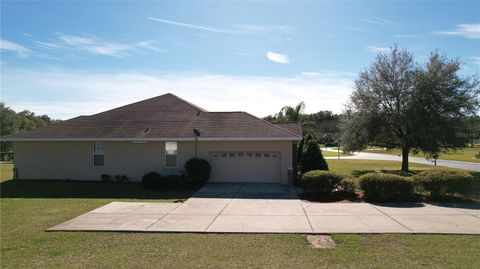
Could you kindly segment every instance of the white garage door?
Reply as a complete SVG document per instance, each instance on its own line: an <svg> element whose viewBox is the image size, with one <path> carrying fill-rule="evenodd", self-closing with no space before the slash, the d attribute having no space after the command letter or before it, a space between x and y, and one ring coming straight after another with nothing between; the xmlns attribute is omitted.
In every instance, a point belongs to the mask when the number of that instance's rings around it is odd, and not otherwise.
<svg viewBox="0 0 480 269"><path fill-rule="evenodd" d="M276 152L245 152L234 151L230 152L210 152L210 163L212 167L210 181L233 182L265 182L276 183L280 182L280 153Z"/></svg>

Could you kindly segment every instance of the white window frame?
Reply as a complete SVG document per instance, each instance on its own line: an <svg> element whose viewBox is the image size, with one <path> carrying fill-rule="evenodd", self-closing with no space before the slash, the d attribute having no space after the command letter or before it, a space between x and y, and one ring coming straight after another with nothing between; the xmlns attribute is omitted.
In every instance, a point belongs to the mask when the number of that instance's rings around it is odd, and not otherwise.
<svg viewBox="0 0 480 269"><path fill-rule="evenodd" d="M174 141L166 141L165 144L165 168L170 169L174 169L178 168L178 142ZM167 149L167 143L175 143L176 148L175 153L176 154L168 154ZM167 156L170 155L175 155L175 166L167 166Z"/></svg>
<svg viewBox="0 0 480 269"><path fill-rule="evenodd" d="M104 148L104 144L100 142L95 142L93 145L92 166L93 165L94 168L103 168L105 165L105 157ZM103 165L100 166L95 164L95 156L96 156L99 155L103 156Z"/></svg>

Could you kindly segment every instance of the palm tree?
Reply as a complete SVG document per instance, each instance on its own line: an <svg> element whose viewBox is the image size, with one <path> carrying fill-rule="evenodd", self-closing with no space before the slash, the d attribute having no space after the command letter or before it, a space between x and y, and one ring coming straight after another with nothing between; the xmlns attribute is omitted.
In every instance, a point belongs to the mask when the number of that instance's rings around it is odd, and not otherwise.
<svg viewBox="0 0 480 269"><path fill-rule="evenodd" d="M288 106L284 106L280 111L278 114L279 116L281 115L286 121L291 122L300 122L305 108L305 104L303 101L299 103L294 107Z"/></svg>
<svg viewBox="0 0 480 269"><path fill-rule="evenodd" d="M275 115L276 121L278 123L296 122L301 123L304 133L310 133L318 128L314 121L309 120L304 114L305 104L303 101L299 103L294 107L288 106L284 106L280 111L280 112Z"/></svg>

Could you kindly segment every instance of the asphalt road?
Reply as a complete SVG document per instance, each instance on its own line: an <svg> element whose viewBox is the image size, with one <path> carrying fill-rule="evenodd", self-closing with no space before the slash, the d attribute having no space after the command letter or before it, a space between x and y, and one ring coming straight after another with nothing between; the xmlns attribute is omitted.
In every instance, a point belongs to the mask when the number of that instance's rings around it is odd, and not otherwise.
<svg viewBox="0 0 480 269"><path fill-rule="evenodd" d="M402 156L375 153L355 152L353 156L340 156L340 159L348 159L379 160L398 161L402 161ZM457 161L445 160L437 159L437 166L465 169L471 170L480 171L480 163L468 162ZM416 157L409 157L409 162L416 163L431 165L434 165L433 161L428 160L424 158ZM326 159L338 159L338 157L326 157ZM327 151L337 151L334 149L329 149L328 147Z"/></svg>

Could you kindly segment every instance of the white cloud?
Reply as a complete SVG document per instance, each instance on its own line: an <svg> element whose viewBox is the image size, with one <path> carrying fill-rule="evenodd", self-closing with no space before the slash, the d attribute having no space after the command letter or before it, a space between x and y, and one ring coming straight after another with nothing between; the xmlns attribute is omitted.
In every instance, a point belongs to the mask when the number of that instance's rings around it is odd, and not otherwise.
<svg viewBox="0 0 480 269"><path fill-rule="evenodd" d="M351 30L359 32L370 33L374 33L374 31L372 31L372 30L360 27L346 26L342 26L342 28L349 30Z"/></svg>
<svg viewBox="0 0 480 269"><path fill-rule="evenodd" d="M41 49L47 49L51 51L56 50L67 50L86 53L90 54L117 57L124 57L130 55L131 53L140 51L147 52L167 52L167 50L158 47L154 45L154 41L151 40L147 40L135 42L116 42L96 37L88 36L83 36L61 33L56 33L55 39L50 39L46 41L33 41L36 46Z"/></svg>
<svg viewBox="0 0 480 269"><path fill-rule="evenodd" d="M58 38L62 41L67 45L74 46L82 46L95 45L97 42L90 38L79 36L72 35L61 33L57 33Z"/></svg>
<svg viewBox="0 0 480 269"><path fill-rule="evenodd" d="M461 36L466 38L475 39L480 39L480 23L476 23L478 24L460 24L456 25L454 29L449 31L440 31L434 32L434 34L439 35L446 35Z"/></svg>
<svg viewBox="0 0 480 269"><path fill-rule="evenodd" d="M221 33L233 33L232 31L224 29L217 28L209 26L197 24L188 23L184 22L169 20L159 18L151 17L147 17L147 19L159 22L165 24L189 28L206 31L210 32Z"/></svg>
<svg viewBox="0 0 480 269"><path fill-rule="evenodd" d="M0 39L0 49L2 50L6 50L12 52L16 54L20 57L24 58L28 58L30 55L30 50L27 48L19 44L8 40L2 39Z"/></svg>
<svg viewBox="0 0 480 269"><path fill-rule="evenodd" d="M286 77L256 76L235 76L216 74L183 73L179 74L161 74L157 73L143 74L135 72L112 73L60 70L8 70L2 69L2 99L6 104L16 110L22 110L27 109L39 114L46 114L54 118L65 119L81 115L89 115L148 98L170 92L179 96L210 111L246 111L260 117L275 113L282 107L286 105L294 105L301 101L306 101L306 113L312 113L321 110L331 110L337 113L341 111L351 92L353 83L351 78L339 77L294 76Z"/></svg>
<svg viewBox="0 0 480 269"><path fill-rule="evenodd" d="M293 27L288 25L268 25L246 24L238 24L234 26L236 27L235 28L243 32L248 33L270 33L277 34L288 33L293 31Z"/></svg>
<svg viewBox="0 0 480 269"><path fill-rule="evenodd" d="M310 71L302 72L301 74L302 76L311 77L350 77L355 76L358 74L351 72L347 72L334 70L330 70L326 69L327 70L315 71Z"/></svg>
<svg viewBox="0 0 480 269"><path fill-rule="evenodd" d="M361 20L365 22L372 23L370 24L375 24L385 26L385 25L394 24L398 23L398 22L391 20L381 18L377 17L371 17L369 18L362 18Z"/></svg>
<svg viewBox="0 0 480 269"><path fill-rule="evenodd" d="M164 24L187 28L204 31L216 33L229 34L279 34L288 33L293 31L293 27L286 25L270 25L248 24L239 24L229 27L222 27L224 28L208 25L196 24L192 23L170 20L160 18L152 17L147 17L147 19L159 22Z"/></svg>
<svg viewBox="0 0 480 269"><path fill-rule="evenodd" d="M153 41L141 41L141 42L134 43L137 47L149 50L156 52L167 52L167 50L160 48L156 46L155 46Z"/></svg>
<svg viewBox="0 0 480 269"><path fill-rule="evenodd" d="M63 43L62 45L82 51L93 54L109 56L117 57L121 57L126 56L127 52L133 49L132 45L108 41L104 41L97 38L73 35L61 33L57 33L58 39Z"/></svg>
<svg viewBox="0 0 480 269"><path fill-rule="evenodd" d="M387 53L391 51L391 48L385 47L369 46L365 47L371 52L376 53Z"/></svg>
<svg viewBox="0 0 480 269"><path fill-rule="evenodd" d="M290 61L287 55L277 53L269 51L266 54L267 59L268 59L274 62L284 64L288 64Z"/></svg>
<svg viewBox="0 0 480 269"><path fill-rule="evenodd" d="M470 57L470 59L472 59L475 64L480 65L480 57Z"/></svg>

